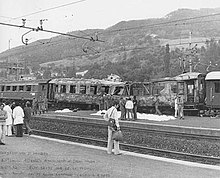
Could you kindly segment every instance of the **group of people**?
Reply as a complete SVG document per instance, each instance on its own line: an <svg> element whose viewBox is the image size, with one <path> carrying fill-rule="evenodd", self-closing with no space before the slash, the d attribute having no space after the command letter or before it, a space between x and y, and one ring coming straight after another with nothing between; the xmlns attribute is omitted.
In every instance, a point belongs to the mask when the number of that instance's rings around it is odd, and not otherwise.
<svg viewBox="0 0 220 178"><path fill-rule="evenodd" d="M133 98L133 100L131 97L123 98L122 96L119 102L119 106L121 113L121 118L119 119L124 120L137 120L137 100L135 95Z"/></svg>
<svg viewBox="0 0 220 178"><path fill-rule="evenodd" d="M31 104L28 100L24 105L23 103L15 102L10 103L9 101L4 102L6 103L1 103L0 106L0 145L5 145L5 137L8 136L10 136L9 137L14 135L17 137L22 137L23 135L23 124L25 127L25 133L30 135L32 132L29 123L32 115L32 111Z"/></svg>
<svg viewBox="0 0 220 178"><path fill-rule="evenodd" d="M32 103L33 115L37 114L41 114L47 112L48 110L48 101L46 97L42 98L40 95L38 99L34 97Z"/></svg>

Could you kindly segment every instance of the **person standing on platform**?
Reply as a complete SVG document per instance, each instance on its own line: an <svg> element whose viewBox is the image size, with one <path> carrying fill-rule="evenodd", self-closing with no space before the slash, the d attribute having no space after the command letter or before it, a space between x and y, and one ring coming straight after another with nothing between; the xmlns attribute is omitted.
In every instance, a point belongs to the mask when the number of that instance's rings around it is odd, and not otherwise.
<svg viewBox="0 0 220 178"><path fill-rule="evenodd" d="M12 126L13 122L12 115L12 110L10 106L8 101L7 101L5 106L4 106L3 110L7 112L6 127L6 136L12 136Z"/></svg>
<svg viewBox="0 0 220 178"><path fill-rule="evenodd" d="M133 101L134 108L133 109L134 116L134 120L137 120L137 103L138 105L137 101L138 102L136 98L136 96L134 96Z"/></svg>
<svg viewBox="0 0 220 178"><path fill-rule="evenodd" d="M42 110L43 114L47 112L48 108L47 110L48 106L48 102L46 97L45 96L42 100Z"/></svg>
<svg viewBox="0 0 220 178"><path fill-rule="evenodd" d="M37 99L34 97L32 101L32 103L33 115L37 114L37 107L38 109L37 103Z"/></svg>
<svg viewBox="0 0 220 178"><path fill-rule="evenodd" d="M184 106L184 98L183 97L185 96L181 95L178 95L178 102L177 100L178 107L178 111L179 119L185 120L184 119L184 114L183 110Z"/></svg>
<svg viewBox="0 0 220 178"><path fill-rule="evenodd" d="M2 102L0 105L0 145L5 145L5 140L6 130L6 126L7 112L3 110L4 105Z"/></svg>
<svg viewBox="0 0 220 178"><path fill-rule="evenodd" d="M116 141L112 139L112 136L114 131L109 125L108 128L108 137L107 152L108 154L112 154L113 144L114 146L114 154L116 155L120 155L119 142L120 141ZM117 113L117 109L119 106L119 105L118 101L114 101L112 107L108 109L104 116L104 118L107 122L108 121L110 117L111 118L115 120L115 123L117 127L117 130L120 130L119 122Z"/></svg>
<svg viewBox="0 0 220 178"><path fill-rule="evenodd" d="M39 115L42 114L43 110L43 100L41 95L40 94L38 101L38 107Z"/></svg>
<svg viewBox="0 0 220 178"><path fill-rule="evenodd" d="M159 97L158 93L156 96L156 100L154 104L155 104L155 110L156 110L155 114L161 115L162 114L159 109L159 99L158 95Z"/></svg>
<svg viewBox="0 0 220 178"><path fill-rule="evenodd" d="M129 97L126 102L125 106L126 110L127 120L133 120L134 116L133 118L133 110L134 106L133 102L130 97Z"/></svg>
<svg viewBox="0 0 220 178"><path fill-rule="evenodd" d="M23 126L24 114L23 109L18 105L20 104L16 103L16 106L13 110L14 125L16 129L16 137L23 137Z"/></svg>
<svg viewBox="0 0 220 178"><path fill-rule="evenodd" d="M27 100L26 105L24 109L24 119L25 133L31 135L31 131L32 133L30 126L29 122L30 122L32 115L31 117L32 111L31 105L29 101L28 102Z"/></svg>
<svg viewBox="0 0 220 178"><path fill-rule="evenodd" d="M175 113L174 115L176 119L178 116L178 95L177 94L174 101L174 105Z"/></svg>
<svg viewBox="0 0 220 178"><path fill-rule="evenodd" d="M14 121L13 114L12 117L12 134L14 135L15 134L15 130ZM10 106L12 110L12 112L15 107L15 102L13 101L10 105Z"/></svg>
<svg viewBox="0 0 220 178"><path fill-rule="evenodd" d="M121 112L121 116L120 119L122 120L126 120L126 115L125 102L126 102L124 98L122 96L119 102L119 107Z"/></svg>

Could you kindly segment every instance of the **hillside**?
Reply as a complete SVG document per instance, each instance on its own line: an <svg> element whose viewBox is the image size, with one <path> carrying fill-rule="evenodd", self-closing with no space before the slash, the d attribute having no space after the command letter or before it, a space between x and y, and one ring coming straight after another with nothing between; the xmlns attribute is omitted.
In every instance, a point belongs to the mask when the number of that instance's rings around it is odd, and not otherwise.
<svg viewBox="0 0 220 178"><path fill-rule="evenodd" d="M88 34L94 37L94 33L98 32L98 38L105 41L104 43L98 42L87 41L80 39L76 39L59 36L49 39L40 40L32 43L26 46L20 46L6 51L0 54L0 61L7 61L11 62L16 61L26 62L30 66L35 66L39 64L44 67L52 63L56 65L65 65L69 66L70 64L74 63L78 70L83 70L89 66L93 65L94 63L105 64L109 61L113 62L113 63L131 59L135 56L146 56L148 51L157 49L151 46L157 46L164 45L168 43L173 44L172 46L176 47L181 42L187 44L190 30L192 33L192 40L197 41L201 46L205 44L205 40L214 37L220 37L220 15L205 17L206 16L212 14L220 13L220 8L215 9L202 9L198 10L184 9L179 9L166 15L164 18L151 19L124 21L118 23L106 29L89 29L82 32L80 31L74 31L69 33L80 36L88 36ZM191 20L179 21L177 20L186 18L192 18ZM203 18L193 18L191 17L204 16Z"/></svg>

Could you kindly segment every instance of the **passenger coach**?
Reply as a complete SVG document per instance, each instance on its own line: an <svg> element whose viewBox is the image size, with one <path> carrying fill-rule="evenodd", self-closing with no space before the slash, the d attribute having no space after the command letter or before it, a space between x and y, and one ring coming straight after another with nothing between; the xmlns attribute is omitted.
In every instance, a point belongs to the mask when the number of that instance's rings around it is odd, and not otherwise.
<svg viewBox="0 0 220 178"><path fill-rule="evenodd" d="M59 78L57 79L52 79L49 83L49 101L54 102L56 108L63 108L65 107L70 108L93 109L100 109L100 103L102 102L103 98L104 95L108 95L111 96L111 99L119 100L120 96L124 95L125 89L125 83L123 82L116 82L105 80L93 79L89 79L67 78Z"/></svg>
<svg viewBox="0 0 220 178"><path fill-rule="evenodd" d="M220 71L215 71L207 74L205 79L206 83L206 105L211 109L217 110L220 111Z"/></svg>
<svg viewBox="0 0 220 178"><path fill-rule="evenodd" d="M28 80L26 81L13 81L1 82L0 87L0 100L1 102L5 100L14 101L24 101L22 102L28 101L32 102L33 98L37 98L37 99L41 96L42 98L47 97L48 97L48 81L50 80Z"/></svg>

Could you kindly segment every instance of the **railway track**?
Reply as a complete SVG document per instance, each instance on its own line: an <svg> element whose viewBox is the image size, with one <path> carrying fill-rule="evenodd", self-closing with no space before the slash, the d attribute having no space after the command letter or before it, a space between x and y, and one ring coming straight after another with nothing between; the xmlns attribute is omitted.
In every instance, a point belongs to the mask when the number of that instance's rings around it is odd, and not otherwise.
<svg viewBox="0 0 220 178"><path fill-rule="evenodd" d="M199 139L199 140L203 139L207 140L220 141L220 136L210 135L204 135L192 133L184 133L175 131L171 131L154 129L137 127L133 126L134 125L130 126L121 125L122 130L130 130L138 132L148 133L159 134L166 136L178 137L190 139ZM106 127L107 124L102 122L99 123L95 122L96 123L83 121L69 119L70 118L62 118L62 121L65 121L71 123L78 124L86 126L90 126L99 127L101 128ZM60 121L61 119L50 117L47 116L47 118L58 120Z"/></svg>
<svg viewBox="0 0 220 178"><path fill-rule="evenodd" d="M177 159L203 163L216 165L220 164L220 157L216 157L200 155L186 153L173 151L160 149L146 147L144 146L135 145L123 143L119 143L122 150L123 150L144 154L148 154L163 157L172 158ZM65 134L51 132L38 130L33 130L34 135L39 135L52 138L56 138L58 139L72 141L81 143L94 145L99 146L106 147L108 141L95 138L92 138L77 136Z"/></svg>

